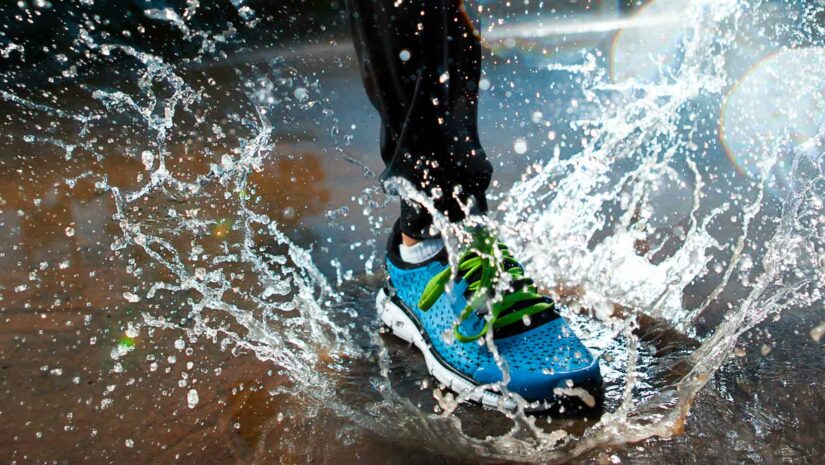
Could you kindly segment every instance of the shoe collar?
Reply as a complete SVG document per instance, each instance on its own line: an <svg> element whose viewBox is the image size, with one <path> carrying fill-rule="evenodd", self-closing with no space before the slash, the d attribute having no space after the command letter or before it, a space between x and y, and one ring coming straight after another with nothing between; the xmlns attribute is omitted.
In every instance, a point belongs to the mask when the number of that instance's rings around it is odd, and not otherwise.
<svg viewBox="0 0 825 465"><path fill-rule="evenodd" d="M401 237L400 220L397 220L394 224L391 232L389 236L386 248L386 252L387 260L391 262L396 267L400 269L415 269L423 267L435 262L443 264L449 263L446 248L444 248L434 256L420 263L410 263L403 261L400 255L399 248L402 241Z"/></svg>

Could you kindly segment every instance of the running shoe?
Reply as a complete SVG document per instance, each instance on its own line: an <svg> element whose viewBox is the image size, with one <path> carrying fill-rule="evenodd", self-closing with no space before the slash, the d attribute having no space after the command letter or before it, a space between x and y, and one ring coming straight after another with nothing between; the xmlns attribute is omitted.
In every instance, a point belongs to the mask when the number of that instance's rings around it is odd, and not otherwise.
<svg viewBox="0 0 825 465"><path fill-rule="evenodd" d="M581 408L594 408L601 404L602 382L598 361L581 342L558 312L552 299L538 293L534 282L525 276L522 266L514 259L505 245L481 233L459 260L457 274L452 272L445 249L424 263L412 264L403 261L398 252L402 234L396 225L388 242L386 258L387 284L378 294L377 303L379 316L393 334L414 345L422 352L429 372L439 383L469 400L490 407L512 409L517 405L511 397L502 396L501 386L523 397L528 403L526 409L532 411L551 409L555 406L577 405ZM486 342L486 334L492 331L492 343L507 365L510 379L505 384L503 372ZM505 283L508 290L496 297L497 283Z"/></svg>

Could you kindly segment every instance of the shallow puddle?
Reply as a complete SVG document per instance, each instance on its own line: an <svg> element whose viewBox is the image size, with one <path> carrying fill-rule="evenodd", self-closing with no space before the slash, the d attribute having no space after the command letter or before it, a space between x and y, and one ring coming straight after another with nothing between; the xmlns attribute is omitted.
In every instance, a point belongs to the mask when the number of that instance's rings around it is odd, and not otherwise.
<svg viewBox="0 0 825 465"><path fill-rule="evenodd" d="M564 306L564 315L600 361L606 384L603 410L556 415L513 413L460 404L427 373L421 354L379 327L374 294L383 285L383 243L398 206L379 187L378 124L356 72L340 5L284 3L271 13L263 2L188 2L161 10L124 5L125 21L108 4L25 2L0 7L13 19L1 39L0 176L0 458L9 463L539 463L695 463L816 464L825 453L822 345L825 240L823 140L822 7L805 2L657 1L630 11L568 5L553 11L525 2L525 12L496 4L483 7L485 62L479 115L484 144L497 170L491 219L537 281ZM419 195L400 183L394 187L412 199Z"/></svg>

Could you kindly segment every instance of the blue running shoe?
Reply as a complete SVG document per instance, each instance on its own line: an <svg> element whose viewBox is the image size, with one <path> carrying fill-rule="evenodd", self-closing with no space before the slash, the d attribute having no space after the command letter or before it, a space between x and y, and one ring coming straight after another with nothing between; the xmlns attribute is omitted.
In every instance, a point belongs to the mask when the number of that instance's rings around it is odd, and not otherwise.
<svg viewBox="0 0 825 465"><path fill-rule="evenodd" d="M483 339L492 328L494 344L509 366L510 379L507 389L520 395L530 403L527 408L531 411L546 410L563 404L591 408L601 405L602 381L598 361L581 342L558 313L552 300L537 293L536 287L503 244L488 238L477 240L461 258L452 290L448 292L452 274L445 249L426 262L414 265L402 261L398 252L401 234L396 224L388 244L386 263L388 274L387 287L380 291L377 299L378 315L395 335L413 344L423 353L429 372L444 386L459 394L470 392L467 399L494 408L515 408L515 401L503 399L496 384L504 377ZM498 299L491 299L497 282L506 278L511 290Z"/></svg>

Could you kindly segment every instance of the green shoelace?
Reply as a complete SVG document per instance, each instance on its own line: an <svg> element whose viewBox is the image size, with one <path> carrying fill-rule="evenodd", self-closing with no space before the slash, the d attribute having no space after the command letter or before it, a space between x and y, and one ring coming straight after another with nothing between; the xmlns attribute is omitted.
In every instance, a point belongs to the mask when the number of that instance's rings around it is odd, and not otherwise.
<svg viewBox="0 0 825 465"><path fill-rule="evenodd" d="M512 324L532 315L553 309L554 305L537 293L537 288L530 279L525 277L523 268L511 255L507 246L489 237L480 236L474 240L473 246L459 258L458 275L469 282L468 290L474 292L453 327L456 339L462 342L471 342L483 337L491 328L496 329ZM465 335L459 329L459 325L469 317L475 309L485 306L501 277L503 272L510 275L511 291L501 296L500 300L493 303L490 316L482 329L474 335ZM418 303L419 308L423 311L429 310L444 292L452 274L452 268L448 266L436 275L427 284ZM521 306L516 310L512 310L517 306Z"/></svg>

